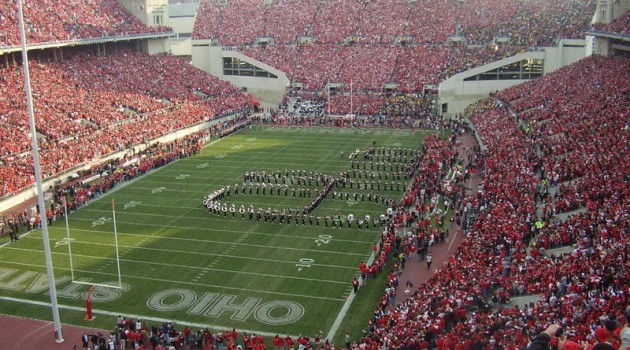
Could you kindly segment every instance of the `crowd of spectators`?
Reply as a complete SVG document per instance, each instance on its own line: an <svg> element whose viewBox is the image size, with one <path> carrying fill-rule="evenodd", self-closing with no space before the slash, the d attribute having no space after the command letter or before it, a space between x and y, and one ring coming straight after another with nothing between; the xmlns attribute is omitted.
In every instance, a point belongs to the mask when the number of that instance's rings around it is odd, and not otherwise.
<svg viewBox="0 0 630 350"><path fill-rule="evenodd" d="M451 36L457 34L458 2L446 0L440 0L436 1L418 1L410 5L410 13L408 21L408 26L405 34L409 34L413 42L423 44L437 44L445 42Z"/></svg>
<svg viewBox="0 0 630 350"><path fill-rule="evenodd" d="M274 1L265 9L265 27L264 36L274 37L277 43L285 44L294 42L302 35L306 34L311 20L316 15L317 7L317 2L313 1L291 0Z"/></svg>
<svg viewBox="0 0 630 350"><path fill-rule="evenodd" d="M215 1L208 1L200 3L193 38L217 38L223 46L228 46L283 71L292 82L303 84L302 91L323 91L328 83L341 83L344 91L352 89L378 91L387 83L397 84L401 92L421 92L428 85L436 85L455 74L526 50L531 47L551 44L555 38L582 38L594 9L591 1L506 1L499 6L489 0L475 0L459 2L449 0L431 1L376 0L364 2L352 0L314 1L298 1L290 0L274 1L269 4L256 0L222 3ZM464 38L463 44L449 45L446 39L455 35ZM257 45L255 38L274 37L268 44ZM311 37L313 42L302 43L297 38L302 36ZM508 42L494 43L496 37L509 38Z"/></svg>
<svg viewBox="0 0 630 350"><path fill-rule="evenodd" d="M37 130L44 178L96 159L112 152L125 149L134 144L145 142L172 131L219 116L251 108L251 99L233 86L196 69L179 58L163 54L151 56L121 48L103 56L93 55L90 49L80 50L73 55L68 53L63 61L57 62L43 58L31 60L30 68ZM0 196L16 192L33 183L34 177L30 152L30 131L28 127L21 66L10 66L0 70L0 132L1 155L0 170L2 181ZM141 127L151 122L152 128Z"/></svg>
<svg viewBox="0 0 630 350"><path fill-rule="evenodd" d="M348 46L340 46L332 45L307 45L299 48L299 55L296 64L293 76L293 80L304 84L304 89L309 90L323 90L327 83L332 82L341 82L340 74L344 66L346 57L349 57L352 49Z"/></svg>
<svg viewBox="0 0 630 350"><path fill-rule="evenodd" d="M499 7L495 2L487 0L471 0L459 2L450 0L428 1L382 0L363 1L349 0L312 1L278 0L266 4L261 0L240 0L222 4L217 1L201 2L192 37L200 39L217 38L223 46L249 45L254 43L256 38L273 36L278 44L295 43L300 36L311 36L318 44L338 44L352 37L363 43L392 45L397 37L407 37L412 42L420 44L443 44L450 36L459 35L465 38L469 44L488 45L497 37L509 37L513 45L524 46L550 45L555 38L582 38L595 9L592 1L586 0L573 1L567 0L550 2L541 0L529 1L506 0Z"/></svg>
<svg viewBox="0 0 630 350"><path fill-rule="evenodd" d="M485 174L482 191L466 198L441 186L443 176L456 162L455 139L427 138L412 185L397 207L392 209L391 227L382 235L373 268L381 271L394 250L413 253L418 236L436 235L420 217L435 210L434 195L452 197L458 217L473 208L480 211L464 242L449 261L437 269L431 280L410 292L410 297L396 305L391 302L392 289L397 287L394 274L360 344L367 349L422 345L444 348L467 348L477 343L510 349L521 348L550 323L561 323L570 339L595 343L595 331L609 320L614 322L628 304L627 233L630 229L627 179L630 78L628 59L590 57L538 80L513 87L469 108L468 114L487 150L479 160ZM250 0L219 6L217 2L201 2L194 38L219 38L224 45L249 45L254 38L273 34L280 45L292 42L295 35L311 35L322 45L251 47L249 53L288 70L294 80L306 83L307 89L322 89L326 82L345 82L344 90L380 89L380 84L401 79L409 90L528 46L549 44L555 38L580 37L593 10L591 1L508 1L500 6L488 0L418 2L392 1L357 2L342 0L320 2L274 1L272 5ZM123 50L101 57L80 53L61 62L38 60L31 65L36 109L42 119L37 124L46 177L106 154L154 138L167 132L249 106L249 100L232 87L212 79L167 55L150 56ZM159 31L142 25L113 0L103 2L49 6L30 1L25 8L30 41L43 42ZM7 67L0 71L0 93L1 195L17 191L33 182L20 67ZM122 179L163 164L200 147L193 139L121 172L111 172L97 187L69 189L74 206L84 204L92 193L100 193ZM411 35L416 43L440 44L451 34L462 34L470 43L486 43L496 36L507 36L515 46L497 50L424 46L389 46L394 35ZM0 5L1 26L0 47L17 44L14 3ZM375 114L384 108L386 100L380 95L353 93L352 113ZM510 296L536 293L542 297L534 306L521 309L505 305ZM350 113L349 94L331 96L334 113ZM608 31L628 33L628 14L604 28ZM576 245L572 254L546 255L548 249L569 244ZM401 226L418 228L414 234L397 243L395 233ZM434 62L434 67L409 78L409 69L423 62ZM337 42L356 34L369 44L341 45ZM494 310L479 308L469 312L479 298L496 306ZM28 225L27 214L20 213L11 219ZM277 29L284 15L290 19L286 30ZM558 214L580 210L564 220ZM274 115L274 122L292 118ZM319 120L302 117L297 123ZM338 119L343 126L354 119ZM152 130L140 127L148 122Z"/></svg>
<svg viewBox="0 0 630 350"><path fill-rule="evenodd" d="M624 14L615 19L609 24L603 24L597 23L594 27L596 30L609 33L613 33L625 35L630 35L630 11L626 11Z"/></svg>
<svg viewBox="0 0 630 350"><path fill-rule="evenodd" d="M513 1L505 1L499 7L489 0L477 0L475 1L466 1L466 5L461 7L458 18L459 34L465 38L469 44L483 45L491 42L496 38L509 38L512 45L521 46L547 46L552 44L555 39L570 38L582 38L589 27L591 17L595 10L594 3L588 0L572 1L529 1L525 2Z"/></svg>
<svg viewBox="0 0 630 350"><path fill-rule="evenodd" d="M368 327L368 333L361 343L365 348L374 349L385 347L484 348L522 349L550 324L562 324L565 337L578 344L584 342L591 346L618 337L612 331L624 323L621 316L630 301L624 281L628 280L627 257L630 224L627 179L629 139L627 135L630 76L628 60L623 58L590 57L540 79L516 86L470 107L467 113L487 148L478 160L485 173L481 192L465 197L455 208L458 213L462 208L480 209L477 218L455 255L439 268L428 282L418 287L409 298L387 309L389 298L384 297ZM582 208L564 221L555 214L539 216L537 209L554 200L550 187L562 186L562 195L578 194L582 200L570 209ZM588 173L565 175L563 184L554 179L558 160L570 154ZM540 294L539 302L519 309L506 304L510 297L525 294ZM570 254L546 254L546 249L572 244L575 248ZM513 106L533 97L540 106L534 110L520 110ZM435 181L416 184L411 188L431 190ZM438 152L443 163L448 165L448 153ZM435 145L428 142L425 160ZM437 167L421 174L439 172Z"/></svg>
<svg viewBox="0 0 630 350"><path fill-rule="evenodd" d="M335 44L340 42L352 35L356 35L358 23L361 17L361 10L362 4L351 0L334 0L323 2L319 5L319 10L311 20L312 21L310 33L308 34L313 36L318 43Z"/></svg>
<svg viewBox="0 0 630 350"><path fill-rule="evenodd" d="M330 109L331 113L341 115L347 114L364 115L376 115L382 113L385 102L385 97L376 95L369 93L353 93L351 94L335 94L330 97L330 106L326 105L326 110Z"/></svg>
<svg viewBox="0 0 630 350"><path fill-rule="evenodd" d="M425 117L429 117L433 114L435 106L435 101L433 97L429 95L424 96L416 94L405 94L392 97L387 99L385 107L385 114L389 116L404 116Z"/></svg>
<svg viewBox="0 0 630 350"><path fill-rule="evenodd" d="M427 46L413 46L400 48L393 74L391 81L399 84L399 90L403 92L422 91L425 85L436 85L441 81L443 72L450 66L456 62L449 62L449 53L453 49L443 46L437 46L433 47Z"/></svg>
<svg viewBox="0 0 630 350"><path fill-rule="evenodd" d="M304 91L324 91L327 83L342 83L341 89L348 92L352 89L356 91L360 90L379 91L388 84L394 84L401 93L412 92L422 92L426 86L435 86L445 79L457 73L522 52L524 47L505 46L493 48L482 46L477 47L457 46L412 46L365 44L343 45L324 44L300 45L291 45L241 46L235 49L250 57L283 71L292 82L302 83Z"/></svg>
<svg viewBox="0 0 630 350"><path fill-rule="evenodd" d="M245 46L239 48L244 54L284 71L291 81L304 83L304 89L310 91L323 90L328 82L343 83L342 89L349 92L351 82L354 90L364 90L379 91L388 83L397 84L397 89L402 92L422 92L426 86L435 85L455 74L484 64L517 54L524 51L523 47L505 46L493 48L482 46L477 47L459 46L416 46L408 47L400 46L356 45L349 46L325 45L308 45L299 47L291 46ZM352 62L361 62L353 65Z"/></svg>
<svg viewBox="0 0 630 350"><path fill-rule="evenodd" d="M160 26L150 27L145 25L116 0L85 1L61 0L54 1L46 0L31 0L23 2L24 23L28 43L64 42L72 40L164 32L171 32L170 28ZM18 25L18 13L15 1L3 1L0 5L0 48L20 45L20 39Z"/></svg>
<svg viewBox="0 0 630 350"><path fill-rule="evenodd" d="M269 344L273 345L273 350L292 349L324 349L329 350L333 348L331 343L324 337L321 330L311 337L307 335L300 335L296 337L276 335L271 339L260 334L234 329L225 329L215 330L208 328L193 329L187 326L181 326L173 322L165 322L160 325L151 325L140 319L135 319L118 316L117 324L109 339L115 349L167 350L202 349L206 350L217 349L238 350L242 349L257 350L267 350ZM88 337L88 345L84 344L84 348L106 342L104 336L100 335ZM105 349L104 345L99 349Z"/></svg>
<svg viewBox="0 0 630 350"><path fill-rule="evenodd" d="M360 13L360 19L358 24L357 33L364 41L371 43L392 43L397 36L408 34L406 31L409 23L410 8L410 4L408 0L375 0L366 2Z"/></svg>
<svg viewBox="0 0 630 350"><path fill-rule="evenodd" d="M131 180L148 172L168 164L178 159L185 158L198 153L207 142L213 139L223 137L231 133L249 123L249 116L243 115L236 118L216 124L209 128L168 143L156 143L139 152L130 152L123 157L97 163L88 170L82 172L77 179L60 185L56 185L50 189L52 199L49 207L45 209L45 215L50 225L64 217L66 209L70 213L86 205L123 182ZM0 217L0 237L10 234L18 238L20 234L40 227L42 218L36 202L28 208L24 207Z"/></svg>

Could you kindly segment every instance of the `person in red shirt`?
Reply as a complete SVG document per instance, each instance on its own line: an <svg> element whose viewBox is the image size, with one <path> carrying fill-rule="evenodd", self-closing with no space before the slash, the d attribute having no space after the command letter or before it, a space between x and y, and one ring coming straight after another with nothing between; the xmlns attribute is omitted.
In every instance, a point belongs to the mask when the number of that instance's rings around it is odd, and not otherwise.
<svg viewBox="0 0 630 350"><path fill-rule="evenodd" d="M295 342L288 334L285 338L285 343L287 348L290 349L294 349L295 345Z"/></svg>
<svg viewBox="0 0 630 350"><path fill-rule="evenodd" d="M273 342L274 350L282 350L284 347L285 343L283 339L278 335L276 335L273 340Z"/></svg>

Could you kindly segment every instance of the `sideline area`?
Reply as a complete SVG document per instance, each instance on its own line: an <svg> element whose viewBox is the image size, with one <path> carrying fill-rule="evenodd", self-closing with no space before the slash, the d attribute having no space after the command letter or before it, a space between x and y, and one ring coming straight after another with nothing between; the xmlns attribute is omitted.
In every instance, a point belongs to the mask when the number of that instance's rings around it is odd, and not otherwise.
<svg viewBox="0 0 630 350"><path fill-rule="evenodd" d="M0 329L0 344L3 344L3 348L14 350L31 350L35 349L58 350L65 350L72 349L73 345L81 346L81 337L84 333L91 334L95 334L102 333L107 340L110 332L103 330L66 325L62 325L64 343L56 343L55 340L54 328L52 322L37 320L28 318L0 315L0 322L3 326Z"/></svg>

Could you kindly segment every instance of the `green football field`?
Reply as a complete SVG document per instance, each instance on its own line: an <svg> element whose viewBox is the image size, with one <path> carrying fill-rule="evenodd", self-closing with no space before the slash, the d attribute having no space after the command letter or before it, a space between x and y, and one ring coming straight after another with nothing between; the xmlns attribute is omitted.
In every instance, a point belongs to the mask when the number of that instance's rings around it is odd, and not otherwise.
<svg viewBox="0 0 630 350"><path fill-rule="evenodd" d="M205 195L228 185L243 184L244 172L280 171L284 174L300 171L336 175L350 168L349 155L357 149L364 151L375 142L377 147L400 148L420 148L424 134L407 130L369 130L254 127L209 144L199 155L180 160L120 186L69 216L69 241L65 222L60 218L49 229L59 303L62 311L62 322L81 323L76 315L63 319L68 312L82 315L85 296L91 284L103 285L94 290L92 297L96 318L109 320L112 327L117 314L140 318L152 323L162 320L216 329L236 329L265 334L313 335L321 330L327 336L349 328L346 312L354 300L351 310L365 308L365 318L357 322L364 326L378 299L347 298L352 294L352 280L361 261L368 261L381 230L378 226L367 229L324 227L324 217L333 215L378 216L386 210L381 202L354 200L354 193L370 193L399 199L404 189L332 189L350 195L334 199L329 195L311 215L322 218L319 227L308 222L286 223L243 220L238 210L241 205L280 211L305 206L313 199L293 194L293 188L311 188L313 197L322 185L297 184L282 186L280 196L253 192L225 198L224 202L237 208L235 215L209 212L201 205ZM3 245L0 249L3 265L0 269L0 313L19 314L22 308L29 309L28 316L50 319L41 233L33 231L15 243ZM381 295L383 284L367 284L374 296ZM377 182L354 178L356 182ZM111 201L116 203L114 216ZM116 260L116 239L119 256Z"/></svg>

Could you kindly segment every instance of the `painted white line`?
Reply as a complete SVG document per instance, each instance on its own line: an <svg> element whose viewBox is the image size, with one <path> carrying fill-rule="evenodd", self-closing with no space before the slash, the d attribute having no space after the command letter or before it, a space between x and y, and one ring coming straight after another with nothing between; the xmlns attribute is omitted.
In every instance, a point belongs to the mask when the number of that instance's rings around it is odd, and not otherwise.
<svg viewBox="0 0 630 350"><path fill-rule="evenodd" d="M353 301L355 296L355 292L350 292L349 296L345 301L341 309L329 331L328 331L326 339L332 341L336 334L351 305ZM370 266L373 262L376 257L373 250L370 256L366 263L367 266ZM361 277L359 277L359 283L361 286L363 281ZM346 282L351 284L351 281Z"/></svg>
<svg viewBox="0 0 630 350"><path fill-rule="evenodd" d="M448 248L448 251L450 251L453 244L457 236L458 232L459 231L456 231L454 236L452 238Z"/></svg>
<svg viewBox="0 0 630 350"><path fill-rule="evenodd" d="M351 256L364 256L364 254L358 253L347 253L336 251L326 251L314 249L308 249L289 247L268 246L264 245L242 244L238 244L242 246L259 248L264 249L270 249L276 251L287 250L291 251L310 252L320 254L325 253L327 254ZM140 246L140 247L122 245L118 245L121 249L139 249L172 252L179 252L189 254L206 255L211 256L222 255L220 254L208 254L189 251L179 251L170 249L150 248ZM100 246L113 246L113 244L98 243L91 241L83 241L77 240L72 244L88 244ZM202 242L229 245L230 243L219 241L212 241L208 240ZM247 259L245 257L233 256L231 257ZM33 239L42 239L40 238L30 238Z"/></svg>
<svg viewBox="0 0 630 350"><path fill-rule="evenodd" d="M204 232L236 234L240 234L244 231L217 229L207 227L202 228L200 227L178 226L170 226L173 228L184 230L199 232ZM261 236L280 237L295 239L316 239L319 237L309 236L297 236L295 235L303 231L301 229L297 229L290 235L284 235L269 233L249 231L252 229L248 229L249 234ZM160 239L164 239L188 241L204 243L209 241L207 240L191 238L164 236L160 236ZM93 230L89 229L73 228L73 231L80 232L85 232L110 235L112 231ZM336 239L336 241L357 244L368 244L372 247L373 242L358 240ZM121 231L118 231L119 236L132 236L137 237L140 239L147 237L145 234L138 234ZM162 227L165 225L151 224L145 224L142 226L153 226ZM77 219L84 221L92 221L92 219ZM349 231L344 229L343 232L347 232ZM320 227L320 229L325 229L325 227ZM288 226L280 225L284 227ZM292 227L292 225L287 227Z"/></svg>
<svg viewBox="0 0 630 350"><path fill-rule="evenodd" d="M175 281L167 279L150 278L150 277L130 275L120 275L124 277L140 280L144 280L174 284L191 285L221 289L227 289L232 290L252 292L252 290L248 288L231 287L223 285L218 285L199 283L195 283L187 281ZM256 290L257 293L276 295L288 296L297 298L301 298L334 301L344 301L344 299L315 296L301 295L303 294L286 293L270 291ZM43 270L45 266L44 265L20 263L12 261L10 263L6 263L5 266L10 264L24 266L39 268ZM117 273L99 273L100 275L113 276L119 276ZM71 271L67 268L55 267L56 270L60 270ZM88 273L93 273L93 271L75 270L76 271Z"/></svg>
<svg viewBox="0 0 630 350"><path fill-rule="evenodd" d="M212 271L219 272L223 272L233 274L239 274L259 276L265 276L270 278L293 279L305 281L310 281L323 283L342 284L347 284L347 281L342 281L326 280L292 276L268 274L261 273L235 270L217 269L212 269ZM183 269L200 270L207 270L207 268L203 267L170 263L162 263L143 260L120 259L121 262L129 263L136 267L139 264L146 264L150 265L179 267ZM107 260L100 269L106 266L117 260L115 258L99 257L98 260ZM91 255L73 254L74 256L90 259L95 257ZM11 248L12 250L36 252L40 252L39 251L17 248ZM67 253L57 252L52 252L52 254L61 255L67 255ZM216 260L223 259L223 255L219 255ZM84 272L83 270L74 270ZM295 262L291 263L295 265Z"/></svg>
<svg viewBox="0 0 630 350"><path fill-rule="evenodd" d="M36 230L31 230L18 237L21 239L25 237L27 237L32 233L38 231L38 229ZM12 241L8 241L1 245L0 244L0 249L13 243Z"/></svg>
<svg viewBox="0 0 630 350"><path fill-rule="evenodd" d="M162 323L171 322L175 325L186 325L202 329L208 328L218 330L227 328L225 326L209 324L210 323L197 323L179 320L158 318L150 316L133 314L118 311L114 312L104 310L94 309L91 311L95 314L117 317L123 315L128 318L139 319L146 321L160 322ZM50 308L51 304L47 302L42 302L24 299L0 296L0 300L12 302L45 307ZM272 333L250 330L239 329L239 331L248 333L249 334L257 334L269 337L275 337L276 333ZM68 305L59 304L58 307L61 309L81 312L85 312L85 308ZM76 326L78 327L85 328L84 326Z"/></svg>

